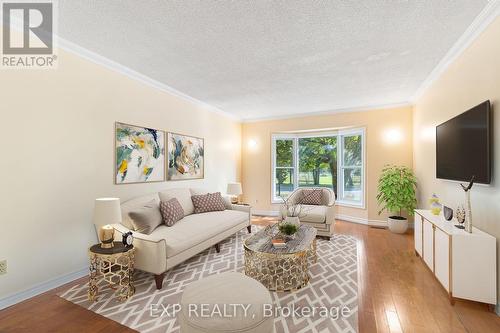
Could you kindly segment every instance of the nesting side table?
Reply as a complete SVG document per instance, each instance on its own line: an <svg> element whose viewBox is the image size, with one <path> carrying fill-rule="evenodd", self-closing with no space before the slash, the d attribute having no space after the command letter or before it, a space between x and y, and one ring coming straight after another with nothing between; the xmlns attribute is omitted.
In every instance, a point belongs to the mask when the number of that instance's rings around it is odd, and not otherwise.
<svg viewBox="0 0 500 333"><path fill-rule="evenodd" d="M88 292L88 299L95 302L99 293L99 281L104 280L113 289L118 300L124 301L133 295L135 291L133 283L134 259L134 254L135 250L132 246L126 247L120 242L114 242L114 247L106 249L97 244L90 247L88 252L90 260Z"/></svg>

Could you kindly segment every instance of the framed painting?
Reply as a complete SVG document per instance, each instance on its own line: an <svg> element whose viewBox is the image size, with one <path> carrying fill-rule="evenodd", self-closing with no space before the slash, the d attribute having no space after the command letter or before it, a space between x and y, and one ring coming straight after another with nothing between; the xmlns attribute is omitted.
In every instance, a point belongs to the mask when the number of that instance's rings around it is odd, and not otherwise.
<svg viewBox="0 0 500 333"><path fill-rule="evenodd" d="M151 182L165 181L165 132L159 130L116 122L115 125L115 184L125 184Z"/></svg>
<svg viewBox="0 0 500 333"><path fill-rule="evenodd" d="M167 170L168 175L167 180L174 180L204 179L204 139L175 133L167 132L168 165Z"/></svg>

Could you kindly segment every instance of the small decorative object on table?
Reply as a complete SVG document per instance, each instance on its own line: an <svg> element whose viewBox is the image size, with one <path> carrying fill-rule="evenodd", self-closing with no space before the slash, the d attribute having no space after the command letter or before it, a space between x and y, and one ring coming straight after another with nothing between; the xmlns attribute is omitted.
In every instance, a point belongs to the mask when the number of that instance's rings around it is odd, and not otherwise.
<svg viewBox="0 0 500 333"><path fill-rule="evenodd" d="M99 233L100 247L104 249L111 248L114 246L114 229L111 225L107 224L109 225L105 225L100 228Z"/></svg>
<svg viewBox="0 0 500 333"><path fill-rule="evenodd" d="M285 221L279 223L278 226L278 231L279 229L281 235L286 239L293 239L299 228L299 224L290 223Z"/></svg>
<svg viewBox="0 0 500 333"><path fill-rule="evenodd" d="M463 225L465 221L466 215L464 207L461 205L459 205L456 210L456 217L459 224L454 226L460 229L464 229L465 228Z"/></svg>
<svg viewBox="0 0 500 333"><path fill-rule="evenodd" d="M111 288L116 290L115 295L121 302L132 296L135 292L135 288L133 284L134 258L134 254L135 250L132 245L126 246L120 242L114 242L113 248L101 248L100 244L96 244L89 248L88 254L90 259L88 293L88 300L95 301L99 292L98 284L101 279L107 282Z"/></svg>
<svg viewBox="0 0 500 333"><path fill-rule="evenodd" d="M441 211L442 206L439 201L439 197L434 193L429 200L430 205L432 214L437 215L439 215Z"/></svg>
<svg viewBox="0 0 500 333"><path fill-rule="evenodd" d="M467 187L462 184L460 184L466 195L466 206L467 204L466 216L465 231L472 233L472 217L470 199L470 191L473 185L475 178L475 176L473 175Z"/></svg>
<svg viewBox="0 0 500 333"><path fill-rule="evenodd" d="M123 234L122 235L122 242L124 246L128 247L132 246L133 242L133 235L131 231L130 231Z"/></svg>
<svg viewBox="0 0 500 333"><path fill-rule="evenodd" d="M300 225L300 220L299 218L302 208L301 204L293 204L288 200L283 199L283 203L281 206L281 214L282 218L280 222L278 222L278 227L279 233L281 238L288 239L293 239L294 235L298 230Z"/></svg>
<svg viewBox="0 0 500 333"><path fill-rule="evenodd" d="M282 248L286 247L286 243L284 239L276 238L274 239L272 239L272 241L273 247L278 248Z"/></svg>
<svg viewBox="0 0 500 333"><path fill-rule="evenodd" d="M453 218L453 210L449 207L443 205L443 214L446 220L449 221Z"/></svg>

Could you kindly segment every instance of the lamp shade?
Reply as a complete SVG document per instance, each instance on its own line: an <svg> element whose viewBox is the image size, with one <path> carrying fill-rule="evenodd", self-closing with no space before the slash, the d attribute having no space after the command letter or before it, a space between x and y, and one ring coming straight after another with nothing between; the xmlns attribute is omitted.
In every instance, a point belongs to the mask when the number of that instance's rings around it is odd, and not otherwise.
<svg viewBox="0 0 500 333"><path fill-rule="evenodd" d="M121 223L122 221L120 202L120 198L98 198L95 202L93 221L98 231L102 226L109 224Z"/></svg>
<svg viewBox="0 0 500 333"><path fill-rule="evenodd" d="M229 183L227 187L227 194L231 195L235 195L237 196L242 194L242 188L241 183Z"/></svg>

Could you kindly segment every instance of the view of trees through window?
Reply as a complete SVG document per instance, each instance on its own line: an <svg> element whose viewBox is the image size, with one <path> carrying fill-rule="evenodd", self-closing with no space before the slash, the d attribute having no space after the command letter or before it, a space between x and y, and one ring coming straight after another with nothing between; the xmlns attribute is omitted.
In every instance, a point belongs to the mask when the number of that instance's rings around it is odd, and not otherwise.
<svg viewBox="0 0 500 333"><path fill-rule="evenodd" d="M321 137L301 138L298 140L299 162L299 172L298 187L328 187L337 192L337 136L331 136L329 137Z"/></svg>
<svg viewBox="0 0 500 333"><path fill-rule="evenodd" d="M346 136L342 137L343 145L343 160L341 164L343 173L343 183L342 200L351 201L360 201L362 188L361 184L362 170L362 139L360 135L354 135L350 136Z"/></svg>
<svg viewBox="0 0 500 333"><path fill-rule="evenodd" d="M340 191L340 200L360 202L362 197L362 136L358 134L350 135L336 135L309 137L287 138L276 138L275 143L275 189L274 194L276 198L280 197L285 198L297 187L327 187L333 189L337 196Z"/></svg>
<svg viewBox="0 0 500 333"><path fill-rule="evenodd" d="M276 162L275 173L276 185L276 196L281 197L286 197L292 192L294 188L293 184L294 172L294 144L293 140L289 139L284 139L282 140L276 140Z"/></svg>

